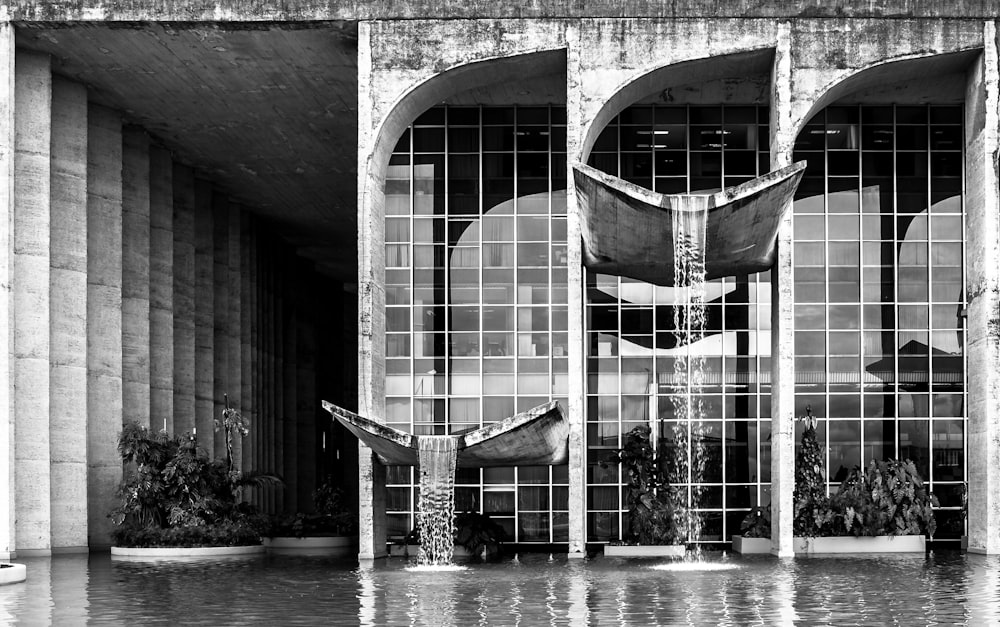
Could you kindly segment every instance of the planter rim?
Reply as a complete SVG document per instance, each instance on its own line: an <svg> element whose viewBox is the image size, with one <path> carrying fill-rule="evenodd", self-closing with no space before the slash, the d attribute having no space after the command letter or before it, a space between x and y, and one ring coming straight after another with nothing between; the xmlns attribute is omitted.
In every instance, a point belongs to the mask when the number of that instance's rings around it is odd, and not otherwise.
<svg viewBox="0 0 1000 627"><path fill-rule="evenodd" d="M0 585L20 583L26 581L26 565L18 563L4 563L2 568L0 568Z"/></svg>
<svg viewBox="0 0 1000 627"><path fill-rule="evenodd" d="M604 546L604 555L612 557L683 557L686 552L686 545L613 545L609 544Z"/></svg>
<svg viewBox="0 0 1000 627"><path fill-rule="evenodd" d="M263 554L265 549L264 545L251 545L247 546L219 546L197 547L123 547L111 546L111 556L146 559L199 557L244 556Z"/></svg>
<svg viewBox="0 0 1000 627"><path fill-rule="evenodd" d="M810 537L794 536L793 541L795 554L815 555L828 554L869 554L892 553L923 553L926 549L926 539L924 535L913 535L848 536L820 536Z"/></svg>

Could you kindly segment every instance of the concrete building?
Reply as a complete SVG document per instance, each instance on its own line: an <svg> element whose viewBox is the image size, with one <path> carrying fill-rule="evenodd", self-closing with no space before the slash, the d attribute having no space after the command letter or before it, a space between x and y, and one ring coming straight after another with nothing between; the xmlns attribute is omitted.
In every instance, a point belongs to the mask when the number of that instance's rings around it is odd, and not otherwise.
<svg viewBox="0 0 1000 627"><path fill-rule="evenodd" d="M307 508L311 487L329 473L356 493L361 520L360 558L377 557L412 525L415 480L409 467L384 467L321 415L320 397L414 434L452 433L557 399L571 418L568 465L460 471L458 505L497 517L518 542L551 545L579 557L587 545L621 537L624 511L620 476L599 463L636 423L674 428L670 397L678 347L672 339L672 289L585 270L572 167L578 161L661 193L716 191L801 160L809 163L789 217L778 230L776 261L770 271L710 281L707 336L695 347L706 360L704 441L711 460L701 484L705 542L723 543L752 505L772 504L775 554L790 555L795 419L809 405L820 419L831 486L852 465L886 457L913 458L941 501L938 536L955 542L964 533L963 486L967 482L969 550L1000 553L1000 197L997 159L1000 119L997 2L726 2L368 3L100 2L55 3L27 0L0 7L0 73L7 86L0 110L0 206L7 211L0 260L0 378L6 378L0 435L0 554L101 548L119 473L114 436L124 419L197 434L210 450L221 451L210 427L226 393L251 420L253 431L241 450L243 467L282 472L288 487L254 496L270 512Z"/></svg>

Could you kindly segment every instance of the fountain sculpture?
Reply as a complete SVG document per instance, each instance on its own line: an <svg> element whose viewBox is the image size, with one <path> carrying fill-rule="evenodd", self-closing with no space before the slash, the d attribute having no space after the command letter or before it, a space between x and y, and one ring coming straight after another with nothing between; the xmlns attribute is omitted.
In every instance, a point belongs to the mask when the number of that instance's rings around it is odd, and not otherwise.
<svg viewBox="0 0 1000 627"><path fill-rule="evenodd" d="M555 465L567 462L569 425L559 404L554 401L464 434L446 435L414 435L397 430L324 401L323 407L351 432L368 445L384 464L418 466L420 478L420 497L417 519L421 535L420 563L426 565L444 565L451 562L453 550L454 512L454 480L456 467L480 467L526 465Z"/></svg>

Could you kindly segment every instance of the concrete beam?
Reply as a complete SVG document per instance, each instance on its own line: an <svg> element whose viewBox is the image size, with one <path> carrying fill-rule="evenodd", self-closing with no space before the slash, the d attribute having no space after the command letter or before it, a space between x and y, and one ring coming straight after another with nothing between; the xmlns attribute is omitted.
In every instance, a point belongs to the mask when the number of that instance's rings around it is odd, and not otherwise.
<svg viewBox="0 0 1000 627"><path fill-rule="evenodd" d="M15 498L17 550L21 555L48 554L51 547L50 506L50 416L49 405L50 383L50 171L51 87L50 61L47 56L17 51L15 66L15 151L13 238L13 372L15 432Z"/></svg>
<svg viewBox="0 0 1000 627"><path fill-rule="evenodd" d="M10 22L2 21L0 25L0 215L0 326L0 381L5 382L0 388L0 559L12 559L15 555L16 524L15 453L15 417L12 412L14 395L12 372L14 367L13 350L13 328L14 314L11 295L11 279L13 275L13 227L16 208L15 179L16 150L15 145L16 128L15 119L15 32Z"/></svg>
<svg viewBox="0 0 1000 627"><path fill-rule="evenodd" d="M776 259L771 271L771 395L771 481L772 553L781 557L794 556L792 526L794 514L793 496L795 476L794 411L795 371L792 245L793 241L792 215L790 210L781 221L776 240ZM771 138L770 149L771 170L791 165L796 128L792 114L792 57L790 27L786 22L778 26L777 45L772 72L770 111Z"/></svg>
<svg viewBox="0 0 1000 627"><path fill-rule="evenodd" d="M136 421L147 427L151 426L151 384L150 380L151 314L151 239L150 208L150 154L149 137L141 128L129 127L123 133L122 194L123 209L122 224L122 282L123 416L125 421Z"/></svg>
<svg viewBox="0 0 1000 627"><path fill-rule="evenodd" d="M150 280L150 427L174 433L173 371L174 367L173 274L174 259L173 228L173 164L169 152L153 145L150 149Z"/></svg>
<svg viewBox="0 0 1000 627"><path fill-rule="evenodd" d="M195 422L199 445L203 447L212 455L216 453L214 442L214 356L215 351L214 338L215 308L214 254L213 193L211 183L197 178L195 185L194 237L195 253L194 326L195 338Z"/></svg>
<svg viewBox="0 0 1000 627"><path fill-rule="evenodd" d="M196 426L195 385L196 381L195 364L196 341L195 336L195 185L193 171L188 167L174 163L173 170L173 318L174 362L173 367L174 433L180 435L192 432Z"/></svg>
<svg viewBox="0 0 1000 627"><path fill-rule="evenodd" d="M997 419L1000 414L1000 252L997 245L1000 240L1000 199L998 195L998 168L997 157L1000 152L1000 98L1000 68L995 22L989 21L984 24L984 52L967 74L966 104L965 203L967 215L966 288L967 302L966 349L968 357L968 414L967 431L968 463L968 551L977 553L1000 554L1000 424Z"/></svg>
<svg viewBox="0 0 1000 627"><path fill-rule="evenodd" d="M117 451L117 438L123 422L122 354L122 124L120 114L110 109L91 104L88 120L87 207L87 372L88 530L90 547L110 547L111 522L107 515L118 503L115 492L122 477L121 460Z"/></svg>
<svg viewBox="0 0 1000 627"><path fill-rule="evenodd" d="M84 85L55 77L52 83L52 108L50 184L51 194L50 265L50 388L49 392L51 472L51 535L53 548L86 548L88 543L87 522L87 438L80 436L87 432L87 319L88 285L87 177L88 111L87 90Z"/></svg>

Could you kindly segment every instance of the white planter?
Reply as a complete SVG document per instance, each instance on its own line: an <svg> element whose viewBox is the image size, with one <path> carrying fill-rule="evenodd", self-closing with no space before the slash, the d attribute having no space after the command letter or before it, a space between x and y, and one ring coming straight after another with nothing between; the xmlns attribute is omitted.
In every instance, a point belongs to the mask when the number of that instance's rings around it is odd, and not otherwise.
<svg viewBox="0 0 1000 627"><path fill-rule="evenodd" d="M389 555L392 557L417 557L419 550L419 545L399 545L393 544L389 546ZM453 558L468 558L474 556L463 546L455 545L453 549Z"/></svg>
<svg viewBox="0 0 1000 627"><path fill-rule="evenodd" d="M771 538L750 538L733 535L732 542L733 552L741 554L770 554L771 548Z"/></svg>
<svg viewBox="0 0 1000 627"><path fill-rule="evenodd" d="M280 536L264 538L264 547L269 551L285 553L307 553L338 556L349 556L357 550L357 536L328 536L288 537Z"/></svg>
<svg viewBox="0 0 1000 627"><path fill-rule="evenodd" d="M22 564L6 563L0 565L0 585L10 584L24 582L26 579L26 566Z"/></svg>
<svg viewBox="0 0 1000 627"><path fill-rule="evenodd" d="M264 545L254 545L252 546L187 547L161 547L151 548L111 547L111 554L113 558L148 560L180 558L192 558L238 556L250 556L263 554L265 550Z"/></svg>
<svg viewBox="0 0 1000 627"><path fill-rule="evenodd" d="M609 544L604 546L604 555L607 557L670 557L683 558L687 548L683 545L611 545Z"/></svg>
<svg viewBox="0 0 1000 627"><path fill-rule="evenodd" d="M794 537L793 542L793 549L796 554L812 555L821 554L860 554L883 553L924 553L926 549L926 541L924 535L906 535L904 536L868 536L856 537L852 536L836 537Z"/></svg>

